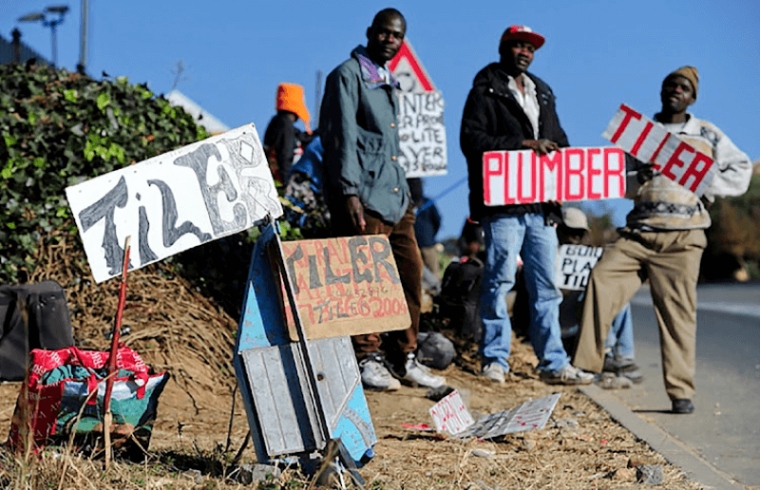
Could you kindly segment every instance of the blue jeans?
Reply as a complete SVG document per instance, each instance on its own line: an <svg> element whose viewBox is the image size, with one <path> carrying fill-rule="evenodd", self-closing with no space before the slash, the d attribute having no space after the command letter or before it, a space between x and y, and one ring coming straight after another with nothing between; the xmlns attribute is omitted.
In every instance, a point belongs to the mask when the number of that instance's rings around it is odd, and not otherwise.
<svg viewBox="0 0 760 490"><path fill-rule="evenodd" d="M558 242L555 228L544 224L543 213L530 213L521 215L497 215L482 219L487 257L481 289L481 302L480 311L483 327L483 338L479 347L484 366L495 362L508 369L508 359L510 352L512 327L507 312L506 295L515 284L516 260L519 253L522 257L530 311L530 335L533 348L539 360L538 370L558 371L570 363L562 344L559 317L559 306L562 296L555 283L554 268Z"/></svg>
<svg viewBox="0 0 760 490"><path fill-rule="evenodd" d="M615 317L612 322L609 334L605 343L605 347L612 353L624 358L634 359L634 353L633 326L630 303L626 303L622 310Z"/></svg>

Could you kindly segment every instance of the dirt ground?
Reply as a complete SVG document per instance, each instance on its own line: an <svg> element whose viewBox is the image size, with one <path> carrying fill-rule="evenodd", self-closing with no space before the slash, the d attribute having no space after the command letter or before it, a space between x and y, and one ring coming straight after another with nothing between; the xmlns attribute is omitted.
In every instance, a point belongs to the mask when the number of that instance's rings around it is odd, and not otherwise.
<svg viewBox="0 0 760 490"><path fill-rule="evenodd" d="M498 386L473 374L479 369L478 360L466 352L444 372L450 385L459 389L474 418L515 407L526 401L558 392L563 393L545 429L509 435L500 441L458 440L404 428L402 424L433 424L427 410L435 403L425 397L426 389L404 387L396 393L366 393L378 441L373 459L359 471L371 489L474 489L540 488L563 489L592 488L648 488L636 482L635 470L626 467L639 464L663 465L663 489L699 489L680 472L616 422L573 387L553 387L540 382L532 371L537 362L530 346L515 340L510 361L513 370L507 382ZM239 393L235 398L234 416L230 422L235 382L231 361L236 321L167 270L151 267L130 275L124 322L132 331L122 339L158 371L169 371L172 377L160 399L150 450L164 463L166 454L235 454L242 445L249 428ZM103 334L109 331L117 301L117 284L96 285L78 279L85 271L51 266L32 280L55 279L65 287L72 314L75 338L81 347L104 350L109 343ZM139 488L241 488L210 470L200 472L205 486L179 484L184 468L175 465L170 472L151 477L148 471L138 481L151 483ZM6 440L20 383L0 384L0 441ZM69 262L65 244L49 247L44 255L57 264ZM101 482L70 488L133 488L119 483L105 485ZM256 460L250 444L242 453L242 463ZM279 486L292 489L294 479L286 486L287 471Z"/></svg>
<svg viewBox="0 0 760 490"><path fill-rule="evenodd" d="M367 398L378 439L375 458L359 471L372 488L443 489L551 488L556 489L597 488L650 488L635 482L635 470L626 469L632 463L663 465L665 489L695 489L700 487L689 481L674 467L614 421L601 409L574 388L549 386L536 379L532 372L535 359L529 346L516 342L512 362L514 370L504 386L487 382L454 364L444 372L450 385L459 389L474 418L514 407L525 401L558 392L562 393L551 418L543 430L513 434L497 442L477 440L458 440L404 428L402 424L433 424L428 412L434 402L425 398L426 389L405 387L394 393L367 392ZM248 429L245 413L238 394L228 443L228 434L233 393L226 384L213 387L194 384L192 378L184 388L173 378L162 395L150 450L154 452L207 452L227 445L235 453L243 442ZM15 399L21 383L6 383L0 386L0 441L6 438ZM202 365L187 365L184 369L200 378L205 378ZM249 446L243 453L243 461L255 461L253 450Z"/></svg>

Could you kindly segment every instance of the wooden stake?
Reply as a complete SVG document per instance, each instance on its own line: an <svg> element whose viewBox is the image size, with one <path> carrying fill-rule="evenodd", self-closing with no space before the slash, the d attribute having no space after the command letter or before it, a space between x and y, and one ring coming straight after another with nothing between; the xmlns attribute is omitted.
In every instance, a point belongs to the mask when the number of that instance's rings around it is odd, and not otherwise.
<svg viewBox="0 0 760 490"><path fill-rule="evenodd" d="M119 342L122 319L126 298L126 283L130 251L130 244L131 236L127 236L125 242L123 266L119 293L119 297L115 322L112 333L111 344L106 383L103 412L104 416L103 424L104 436L105 464L105 468L109 469L111 458L111 439L110 435L112 422L112 415L110 409L110 401L117 367L116 360Z"/></svg>

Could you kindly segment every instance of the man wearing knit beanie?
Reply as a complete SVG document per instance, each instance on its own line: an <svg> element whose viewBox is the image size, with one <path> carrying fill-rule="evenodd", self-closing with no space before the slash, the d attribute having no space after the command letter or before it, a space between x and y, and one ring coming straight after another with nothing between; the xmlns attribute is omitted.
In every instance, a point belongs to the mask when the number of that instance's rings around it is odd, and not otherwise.
<svg viewBox="0 0 760 490"><path fill-rule="evenodd" d="M300 154L311 138L309 125L310 115L304 103L304 88L298 84L282 83L278 85L276 97L276 106L277 114L271 119L264 136L263 146L274 178L281 183L285 183L290 168L294 161L296 154ZM299 119L303 120L307 133L302 132L293 125Z"/></svg>
<svg viewBox="0 0 760 490"><path fill-rule="evenodd" d="M752 171L751 162L717 126L693 116L686 110L696 101L699 82L697 68L685 66L668 74L663 81L660 95L662 108L653 118L672 133L715 161L719 168L701 199L695 194L659 173L652 164L638 161L628 155L627 166L638 173L640 189L628 189L634 196L634 209L628 214L626 226L620 230L620 238L607 250L592 271L583 308L581 330L573 363L583 369L600 372L604 362L604 341L613 318L638 290L644 280L648 279L660 333L662 362L665 387L672 404L672 413L684 414L694 412L695 383L697 282L701 257L706 245L705 229L712 224L706 206L717 197L742 195L748 189Z"/></svg>

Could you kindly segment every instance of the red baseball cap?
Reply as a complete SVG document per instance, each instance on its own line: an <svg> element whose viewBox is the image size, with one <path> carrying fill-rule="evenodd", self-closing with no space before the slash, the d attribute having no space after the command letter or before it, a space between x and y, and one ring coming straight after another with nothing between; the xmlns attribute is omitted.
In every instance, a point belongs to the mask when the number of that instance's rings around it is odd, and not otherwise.
<svg viewBox="0 0 760 490"><path fill-rule="evenodd" d="M531 27L520 25L512 25L503 32L500 43L515 40L520 40L530 42L537 50L546 42L544 37L532 31Z"/></svg>

